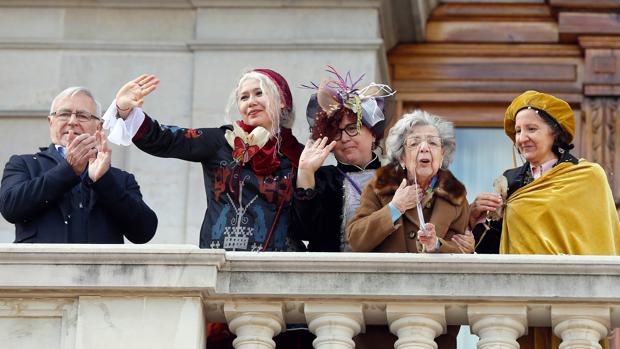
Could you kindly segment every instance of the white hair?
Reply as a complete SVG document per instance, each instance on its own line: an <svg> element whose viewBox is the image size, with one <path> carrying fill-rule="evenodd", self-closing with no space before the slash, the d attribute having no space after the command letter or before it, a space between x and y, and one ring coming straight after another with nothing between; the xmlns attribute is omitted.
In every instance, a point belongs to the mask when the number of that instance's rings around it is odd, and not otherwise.
<svg viewBox="0 0 620 349"><path fill-rule="evenodd" d="M257 80L261 89L267 100L266 111L272 123L272 127L269 131L273 137L278 136L280 127L292 128L295 116L291 106L291 111L283 110L283 97L275 83L267 75L254 71L248 71L242 75L237 84L229 96L228 102L225 111L227 122L231 122L235 119L238 119L239 101L238 95L243 84L248 80ZM238 116L234 118L232 117L233 113Z"/></svg>
<svg viewBox="0 0 620 349"><path fill-rule="evenodd" d="M452 122L447 121L437 116L421 110L417 110L403 115L401 119L390 129L389 134L386 140L387 158L392 163L399 163L404 149L405 139L411 133L413 126L432 126L438 131L442 144L442 149L444 153L442 168L447 169L454 158L454 154L456 149L455 134Z"/></svg>
<svg viewBox="0 0 620 349"><path fill-rule="evenodd" d="M65 89L56 96L53 100L51 104L50 110L50 114L54 112L56 105L58 101L66 97L72 97L81 94L85 95L92 99L96 106L95 116L101 118L101 105L94 97L91 91L84 87L78 86L74 86Z"/></svg>

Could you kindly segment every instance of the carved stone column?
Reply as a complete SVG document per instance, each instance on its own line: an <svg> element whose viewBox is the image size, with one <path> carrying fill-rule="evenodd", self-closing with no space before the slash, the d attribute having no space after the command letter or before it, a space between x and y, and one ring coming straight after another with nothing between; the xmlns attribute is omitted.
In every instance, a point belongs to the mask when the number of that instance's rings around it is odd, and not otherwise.
<svg viewBox="0 0 620 349"><path fill-rule="evenodd" d="M409 303L401 304L393 303L386 306L386 313L391 332L399 337L394 346L395 349L437 349L437 344L434 339L446 330L445 309L443 305Z"/></svg>
<svg viewBox="0 0 620 349"><path fill-rule="evenodd" d="M525 334L527 327L527 310L525 306L502 306L504 305L494 306L491 305L487 306L468 306L468 317L472 332L480 337L477 347L479 349L518 349L519 345L516 339Z"/></svg>
<svg viewBox="0 0 620 349"><path fill-rule="evenodd" d="M599 307L584 305L582 306L553 306L551 310L552 323L555 335L563 339L559 349L582 349L586 348L599 349L601 348L599 341L609 333L610 321L610 309L607 307Z"/></svg>
<svg viewBox="0 0 620 349"><path fill-rule="evenodd" d="M319 303L309 302L304 305L304 310L309 328L317 337L313 342L314 349L353 349L355 345L352 338L360 332L364 323L363 318L362 305L359 303Z"/></svg>
<svg viewBox="0 0 620 349"><path fill-rule="evenodd" d="M282 303L276 302L255 303L243 302L229 302L224 305L224 312L230 329L237 337L233 342L233 346L237 349L275 349L275 343L272 338L283 330L285 325L283 319Z"/></svg>

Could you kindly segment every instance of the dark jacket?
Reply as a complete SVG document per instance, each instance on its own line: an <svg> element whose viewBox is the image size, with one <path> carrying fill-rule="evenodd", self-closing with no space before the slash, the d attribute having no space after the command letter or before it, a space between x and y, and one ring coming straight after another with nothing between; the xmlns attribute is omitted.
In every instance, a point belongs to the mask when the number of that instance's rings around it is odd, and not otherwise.
<svg viewBox="0 0 620 349"><path fill-rule="evenodd" d="M112 166L95 184L86 176L82 178L74 173L71 167L60 155L53 145L47 148L40 148L40 152L33 154L12 156L5 167L0 188L0 212L7 221L15 224L15 242L32 243L124 243L124 237L135 243L146 243L153 237L157 226L157 216L143 201L139 186L132 175Z"/></svg>
<svg viewBox="0 0 620 349"><path fill-rule="evenodd" d="M344 173L351 175L363 171L356 166L339 163L335 166L323 166L315 173L315 189L298 188L295 192L293 204L292 224L295 236L309 242L307 250L318 252L342 252L342 242L346 235L344 231L342 222L343 218L344 192L343 188L345 179ZM381 166L379 159L375 156L374 160L367 166L366 170L375 170ZM366 183L356 183L363 189Z"/></svg>

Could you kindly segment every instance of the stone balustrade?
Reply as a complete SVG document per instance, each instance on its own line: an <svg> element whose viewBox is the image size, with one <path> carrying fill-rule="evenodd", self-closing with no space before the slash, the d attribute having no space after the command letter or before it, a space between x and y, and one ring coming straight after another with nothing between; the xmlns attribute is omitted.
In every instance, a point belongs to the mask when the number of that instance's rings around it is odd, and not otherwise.
<svg viewBox="0 0 620 349"><path fill-rule="evenodd" d="M275 348L272 337L285 330L287 324L306 324L315 335L314 348L352 349L352 338L370 325L384 325L398 337L395 348L437 348L434 338L444 332L447 325L470 325L472 332L480 337L478 348L519 348L516 339L526 333L530 326L551 327L562 340L562 348L598 348L598 341L613 327L620 327L620 258L589 256L521 256L325 253L256 253L203 250L187 245L104 246L82 245L0 245L0 342L3 348L205 348L205 322L226 322L237 337L233 343L236 348Z"/></svg>

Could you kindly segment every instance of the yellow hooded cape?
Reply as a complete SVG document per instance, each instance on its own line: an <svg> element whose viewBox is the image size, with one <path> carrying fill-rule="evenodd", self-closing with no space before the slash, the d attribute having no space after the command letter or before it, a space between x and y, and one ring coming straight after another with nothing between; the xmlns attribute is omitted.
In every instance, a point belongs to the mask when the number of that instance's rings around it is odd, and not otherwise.
<svg viewBox="0 0 620 349"><path fill-rule="evenodd" d="M566 163L559 164L539 178L514 192L508 200L504 215L500 249L500 254L560 254L583 255L620 255L620 226L617 212L604 170L597 164L581 160L578 164Z"/></svg>
<svg viewBox="0 0 620 349"><path fill-rule="evenodd" d="M602 168L597 164L581 160L577 165L570 163L561 163L536 180L514 192L508 200L504 215L500 247L500 254L560 254L583 255L618 255L620 251L620 226L618 216L606 176ZM559 348L560 340L553 335L550 328L530 328L530 335L520 338L521 348L529 348L542 349ZM607 339L601 341L603 348L608 348Z"/></svg>

